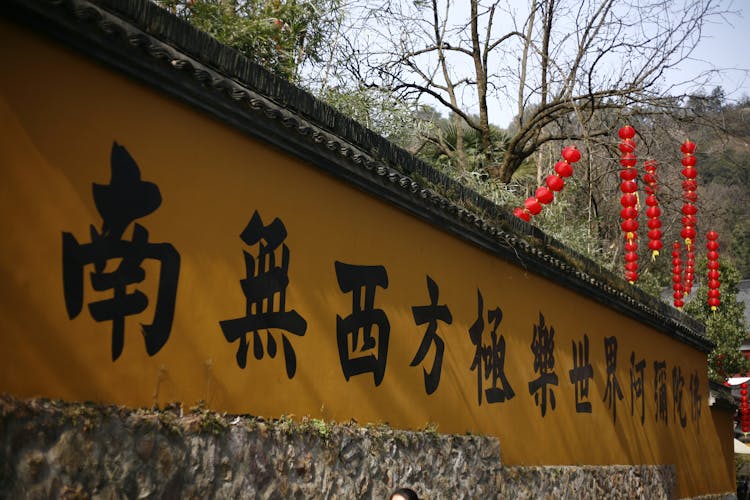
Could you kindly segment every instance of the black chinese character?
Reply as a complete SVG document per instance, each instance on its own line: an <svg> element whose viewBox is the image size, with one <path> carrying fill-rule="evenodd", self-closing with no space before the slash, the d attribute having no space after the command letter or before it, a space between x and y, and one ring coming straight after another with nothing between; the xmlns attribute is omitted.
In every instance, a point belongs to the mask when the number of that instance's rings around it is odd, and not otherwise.
<svg viewBox="0 0 750 500"><path fill-rule="evenodd" d="M684 378L681 372L681 368L679 366L675 366L672 371L672 386L673 392L674 414L674 418L675 420L679 419L680 425L684 428L687 424L687 417L684 410L683 403L683 391L685 383Z"/></svg>
<svg viewBox="0 0 750 500"><path fill-rule="evenodd" d="M656 408L656 412L655 417L657 422L662 421L666 424L668 423L667 383L667 377L666 362L664 361L658 362L654 361L654 388Z"/></svg>
<svg viewBox="0 0 750 500"><path fill-rule="evenodd" d="M548 396L550 403L551 409L555 410L556 402L554 392L548 385L558 385L558 378L554 370L555 361L554 354L554 328L546 326L544 317L540 312L539 319L539 324L533 326L533 337L531 345L531 349L534 355L534 362L533 364L534 372L539 374L538 378L528 383L529 393L534 395L536 405L541 407L541 412L543 418L546 414Z"/></svg>
<svg viewBox="0 0 750 500"><path fill-rule="evenodd" d="M593 370L592 366L589 362L589 337L584 333L583 342L572 342L573 352L573 362L574 368L569 371L570 382L575 385L575 390L576 412L581 413L592 413L592 408L591 404L588 400L589 384L589 379L593 379Z"/></svg>
<svg viewBox="0 0 750 500"><path fill-rule="evenodd" d="M431 371L423 369L426 394L432 394L438 387L440 380L444 350L444 341L437 333L437 322L441 321L448 324L452 324L452 315L447 305L437 305L439 290L438 285L427 275L427 284L430 300L430 306L412 306L412 312L416 325L428 324L427 329L415 356L411 362L410 366L416 366L423 361L431 345L435 345L435 355Z"/></svg>
<svg viewBox="0 0 750 500"><path fill-rule="evenodd" d="M352 292L352 313L344 319L337 315L337 341L341 366L347 382L351 376L369 372L373 372L375 387L381 383L385 373L388 351L390 324L384 310L374 308L376 286L387 290L388 284L388 277L384 266L352 265L336 261L335 266L339 287L344 293ZM377 327L378 335L373 337L372 328ZM360 343L359 334L361 329L363 334Z"/></svg>
<svg viewBox="0 0 750 500"><path fill-rule="evenodd" d="M607 402L608 406L612 409L614 422L616 422L616 404L618 399L622 401L623 395L619 383L616 377L617 355L617 339L614 337L605 337L604 341L605 349L605 354L607 370L607 383L603 400Z"/></svg>
<svg viewBox="0 0 750 500"><path fill-rule="evenodd" d="M96 322L112 321L112 341L111 354L113 362L121 355L124 345L125 317L142 313L148 307L148 299L144 293L136 289L129 292L128 287L144 281L146 275L142 266L143 260L152 259L160 263L159 282L153 320L152 324L140 324L147 352L151 357L164 346L170 335L175 306L181 256L170 243L148 243L148 230L139 224L134 224L130 242L122 237L131 223L154 212L160 205L162 200L158 186L154 183L142 181L140 171L134 160L123 146L113 143L111 154L111 179L109 185L93 184L93 196L96 207L102 219L101 231L90 225L91 243L79 244L73 234L63 231L63 283L66 308L70 319L77 317L82 309L84 267L92 263L95 271L90 275L92 288L97 292L112 291L111 298L90 303L88 307L92 317ZM105 272L107 261L119 261L115 270Z"/></svg>
<svg viewBox="0 0 750 500"><path fill-rule="evenodd" d="M690 384L691 406L691 417L697 428L699 431L699 426L701 414L701 409L702 399L700 391L700 380L697 371L690 375Z"/></svg>
<svg viewBox="0 0 750 500"><path fill-rule="evenodd" d="M641 423L644 424L645 418L644 376L644 372L646 363L645 359L642 359L636 363L635 352L632 351L630 361L631 361L630 374L631 396L631 416L633 416L637 398L641 400Z"/></svg>
<svg viewBox="0 0 750 500"><path fill-rule="evenodd" d="M483 379L491 378L491 387L483 392L488 403L500 403L513 398L515 394L506 377L504 372L505 350L506 346L504 338L501 334L498 340L497 331L502 318L502 311L498 308L488 311L488 321L494 325L490 335L490 345L482 345L482 338L484 330L484 314L483 299L480 290L477 290L478 300L478 318L469 329L470 339L475 348L475 355L470 370L477 371L478 404L482 405L482 393Z"/></svg>
<svg viewBox="0 0 750 500"><path fill-rule="evenodd" d="M280 329L298 336L304 336L307 326L306 320L294 310L286 311L286 289L289 283L288 273L290 253L285 241L287 234L283 221L277 218L265 227L259 214L256 210L240 236L241 240L250 247L258 245L257 257L243 250L246 268L246 277L239 281L246 300L244 317L221 321L219 322L226 340L231 343L240 340L235 359L240 367L245 369L249 345L247 338L249 332L253 332L253 349L254 357L259 360L265 355L259 331L266 330L266 350L271 358L275 357L277 350L277 343L269 329ZM296 354L286 335L281 334L287 377L292 379L296 372ZM280 264L276 263L280 256Z"/></svg>

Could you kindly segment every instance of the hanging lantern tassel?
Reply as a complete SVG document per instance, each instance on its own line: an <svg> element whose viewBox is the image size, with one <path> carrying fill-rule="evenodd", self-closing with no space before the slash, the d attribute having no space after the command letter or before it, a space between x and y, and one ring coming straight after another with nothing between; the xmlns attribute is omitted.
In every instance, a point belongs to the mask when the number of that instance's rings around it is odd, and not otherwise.
<svg viewBox="0 0 750 500"><path fill-rule="evenodd" d="M644 167L646 172L644 178L645 185L644 190L647 196L646 201L647 208L646 213L648 220L647 224L649 229L648 233L649 241L648 247L652 252L652 261L659 255L659 251L663 248L663 244L661 240L662 236L660 216L661 212L656 194L658 177L657 179L656 171L657 163L653 160L647 160Z"/></svg>
<svg viewBox="0 0 750 500"><path fill-rule="evenodd" d="M623 168L619 174L621 179L620 188L622 192L621 201L622 209L620 213L622 221L621 228L625 236L625 277L630 284L634 284L638 278L637 230L639 226L637 219L638 213L637 182L636 184L637 172L635 167L637 160L635 154L636 143L633 139L636 132L632 126L627 125L620 128L618 134L621 140L619 147L621 154L620 163Z"/></svg>
<svg viewBox="0 0 750 500"><path fill-rule="evenodd" d="M708 251L707 256L707 269L708 297L707 302L712 311L716 311L721 303L720 298L721 294L719 289L720 285L719 258L719 249L718 234L714 231L709 231L706 235L707 241L706 246Z"/></svg>
<svg viewBox="0 0 750 500"><path fill-rule="evenodd" d="M681 244L677 241L672 244L672 253L673 293L674 305L677 309L681 309L684 305L683 283L682 272Z"/></svg>
<svg viewBox="0 0 750 500"><path fill-rule="evenodd" d="M551 203L554 199L554 193L562 190L564 186L564 179L572 175L573 171L572 165L580 160L581 154L579 150L574 146L567 146L562 151L563 160L557 162L554 167L555 173L548 176L545 182L545 186L541 186L536 190L535 195L526 199L523 207L516 207L513 212L515 216L529 223L532 216L537 215L542 211L543 206Z"/></svg>

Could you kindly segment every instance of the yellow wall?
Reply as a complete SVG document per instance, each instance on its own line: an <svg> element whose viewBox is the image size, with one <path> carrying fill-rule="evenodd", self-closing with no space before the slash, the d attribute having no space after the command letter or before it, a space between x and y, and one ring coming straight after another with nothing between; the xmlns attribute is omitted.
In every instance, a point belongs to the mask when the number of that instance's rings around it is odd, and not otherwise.
<svg viewBox="0 0 750 500"><path fill-rule="evenodd" d="M0 55L8 72L0 81L0 224L3 234L0 256L0 390L25 398L38 395L75 400L94 400L134 405L182 401L187 406L204 399L212 409L273 417L289 414L417 428L436 423L440 432L493 434L499 437L505 464L677 464L680 496L734 489L733 479L726 467L725 435L718 433L709 410L705 355L663 334L482 251L313 168L167 98L10 25L0 24ZM174 320L168 342L153 357L147 354L139 327L153 320L159 267L154 260L144 260L145 280L126 289L143 291L150 301L145 312L125 318L124 351L115 362L111 358L112 322L94 322L86 305L109 297L113 292L93 290L87 265L82 313L71 320L66 312L62 279L62 234L68 231L82 244L91 242L90 225L101 228L102 220L92 198L92 183L109 184L112 141L125 146L140 168L142 179L159 185L163 202L156 211L136 221L149 231L149 243L171 243L181 256ZM238 237L256 209L266 225L278 216L286 227L290 256L285 310L300 313L307 325L304 336L286 334L297 357L295 377L286 376L280 329L271 330L279 348L276 357L254 358L252 342L244 370L236 362L237 343L227 343L218 322L245 315L245 299L239 282L246 274L243 250L252 251ZM337 346L337 319L352 313L352 294L341 292L334 262L385 266L389 285L375 291L375 307L385 312L391 326L385 377L377 387L371 372L344 378ZM501 308L503 315L498 331L506 343L504 372L515 396L502 403L477 402L477 372L470 369L476 352L468 331L478 316L477 290L483 296L484 345L491 344L487 310ZM436 347L432 346L421 365L410 367L428 325L416 325L411 307L429 304L427 274L439 285L438 304L449 306L453 323L437 323L437 332L445 344L441 381L435 393L426 395L422 369L431 369ZM549 401L544 418L528 387L536 376L531 342L541 313L554 333L555 408ZM593 371L588 396L592 413L577 413L569 372L573 367L573 346L587 334ZM617 338L616 372L623 398L616 403L616 418L605 400L608 379L604 345L605 337ZM630 353L645 361L644 384L645 421L631 403ZM657 422L653 362L666 361L668 422ZM673 368L682 370L685 427L675 420ZM697 376L700 416L692 414L691 376ZM491 386L493 378L481 376L484 389Z"/></svg>

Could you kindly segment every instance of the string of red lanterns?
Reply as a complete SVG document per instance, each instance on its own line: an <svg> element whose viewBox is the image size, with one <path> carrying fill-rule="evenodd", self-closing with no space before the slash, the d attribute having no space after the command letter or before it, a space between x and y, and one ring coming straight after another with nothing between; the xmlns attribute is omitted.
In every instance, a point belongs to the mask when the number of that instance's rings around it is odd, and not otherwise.
<svg viewBox="0 0 750 500"><path fill-rule="evenodd" d="M680 242L673 242L672 249L673 296L675 308L681 309L684 305L684 298L693 287L695 255L693 245L696 235L697 193L695 143L688 140L681 145L684 182L683 186L682 229L680 235L684 240L687 258L685 272L683 276L682 248ZM635 149L635 129L627 124L619 130L621 156L620 161L623 168L620 172L621 184L621 228L625 234L625 278L633 285L638 278L638 246L637 242L638 218L637 175ZM532 216L540 213L544 205L551 203L554 199L554 193L563 190L565 183L564 179L573 174L572 164L580 161L581 155L575 146L567 146L562 151L563 159L555 164L555 172L546 178L545 185L537 188L535 195L526 199L523 207L514 208L514 215L528 222ZM660 216L661 211L656 193L658 180L655 161L649 160L643 165L646 172L644 176L648 223L649 248L654 259L663 247ZM720 304L718 250L719 246L717 232L711 231L707 234L708 264L708 304L714 312ZM742 432L750 432L750 408L747 415L748 430Z"/></svg>
<svg viewBox="0 0 750 500"><path fill-rule="evenodd" d="M747 383L740 383L740 419L741 429L744 434L750 433L750 408L748 404L748 394Z"/></svg>
<svg viewBox="0 0 750 500"><path fill-rule="evenodd" d="M513 212L515 216L529 223L532 215L538 215L542 210L543 206L552 202L554 198L554 193L562 190L565 184L564 179L572 175L573 171L572 165L580 160L581 154L579 150L574 146L566 146L562 151L563 160L557 162L554 167L555 172L547 177L545 181L545 186L538 187L534 196L528 197L525 201L523 207L516 207Z"/></svg>
<svg viewBox="0 0 750 500"><path fill-rule="evenodd" d="M684 305L684 301L683 299L684 295L683 290L682 267L681 246L680 242L676 241L672 244L672 254L673 292L674 305L677 309L681 309Z"/></svg>
<svg viewBox="0 0 750 500"><path fill-rule="evenodd" d="M714 231L709 231L706 235L707 241L706 246L708 251L707 256L707 265L708 295L707 302L712 311L716 311L721 302L720 299L720 282L719 261L719 251L718 234Z"/></svg>
<svg viewBox="0 0 750 500"><path fill-rule="evenodd" d="M684 287L686 295L690 293L693 285L695 256L693 249L693 242L696 237L696 221L697 208L695 204L697 200L697 180L696 182L697 172L695 168L696 162L696 158L694 154L696 149L696 144L690 140L686 140L682 144L680 148L683 154L682 163L683 167L682 174L685 179L682 184L684 203L682 209L683 216L681 220L683 228L680 234L684 240L687 253Z"/></svg>
<svg viewBox="0 0 750 500"><path fill-rule="evenodd" d="M639 226L637 220L638 212L637 208L638 200L636 192L638 188L636 183L637 173L635 167L637 160L635 154L636 143L633 139L635 135L635 130L630 124L620 128L618 134L621 140L619 147L621 153L620 164L624 167L620 172L621 183L620 188L623 194L620 201L623 208L620 213L622 221L621 228L625 235L625 276L630 284L634 284L638 277L638 249L636 232Z"/></svg>
<svg viewBox="0 0 750 500"><path fill-rule="evenodd" d="M647 206L646 213L648 220L647 225L649 229L648 233L649 241L648 247L652 252L652 259L659 255L659 251L663 248L661 228L662 224L660 220L661 211L656 193L658 178L656 174L657 163L653 160L646 160L644 167L646 172L643 179L645 184L644 189L647 196L645 201Z"/></svg>

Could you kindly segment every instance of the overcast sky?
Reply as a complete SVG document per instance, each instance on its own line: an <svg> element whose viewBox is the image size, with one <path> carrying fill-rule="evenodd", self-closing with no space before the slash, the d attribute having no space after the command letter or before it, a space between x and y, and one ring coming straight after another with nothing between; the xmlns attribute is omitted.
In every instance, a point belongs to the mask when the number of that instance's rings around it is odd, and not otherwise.
<svg viewBox="0 0 750 500"><path fill-rule="evenodd" d="M712 83L723 87L729 99L739 99L744 94L750 96L750 79L747 74L750 69L750 31L747 26L750 16L750 0L734 0L730 8L737 11L738 15L730 18L724 23L717 22L708 25L703 39L693 56L693 61L682 62L682 74L696 74L702 69L725 69L721 75L716 75ZM674 75L676 80L681 80L678 75ZM705 90L710 93L711 88Z"/></svg>
<svg viewBox="0 0 750 500"><path fill-rule="evenodd" d="M709 81L702 87L707 94L717 86L724 88L727 100L734 101L750 95L750 30L747 25L750 20L750 0L726 0L725 7L736 13L722 21L718 20L707 25L702 40L690 60L683 61L679 66L667 73L667 84L687 83L683 86L674 88L672 94L695 92L695 79L703 72L716 70ZM508 106L500 106L496 100L489 103L491 109L491 122L505 128L513 119L515 108Z"/></svg>

